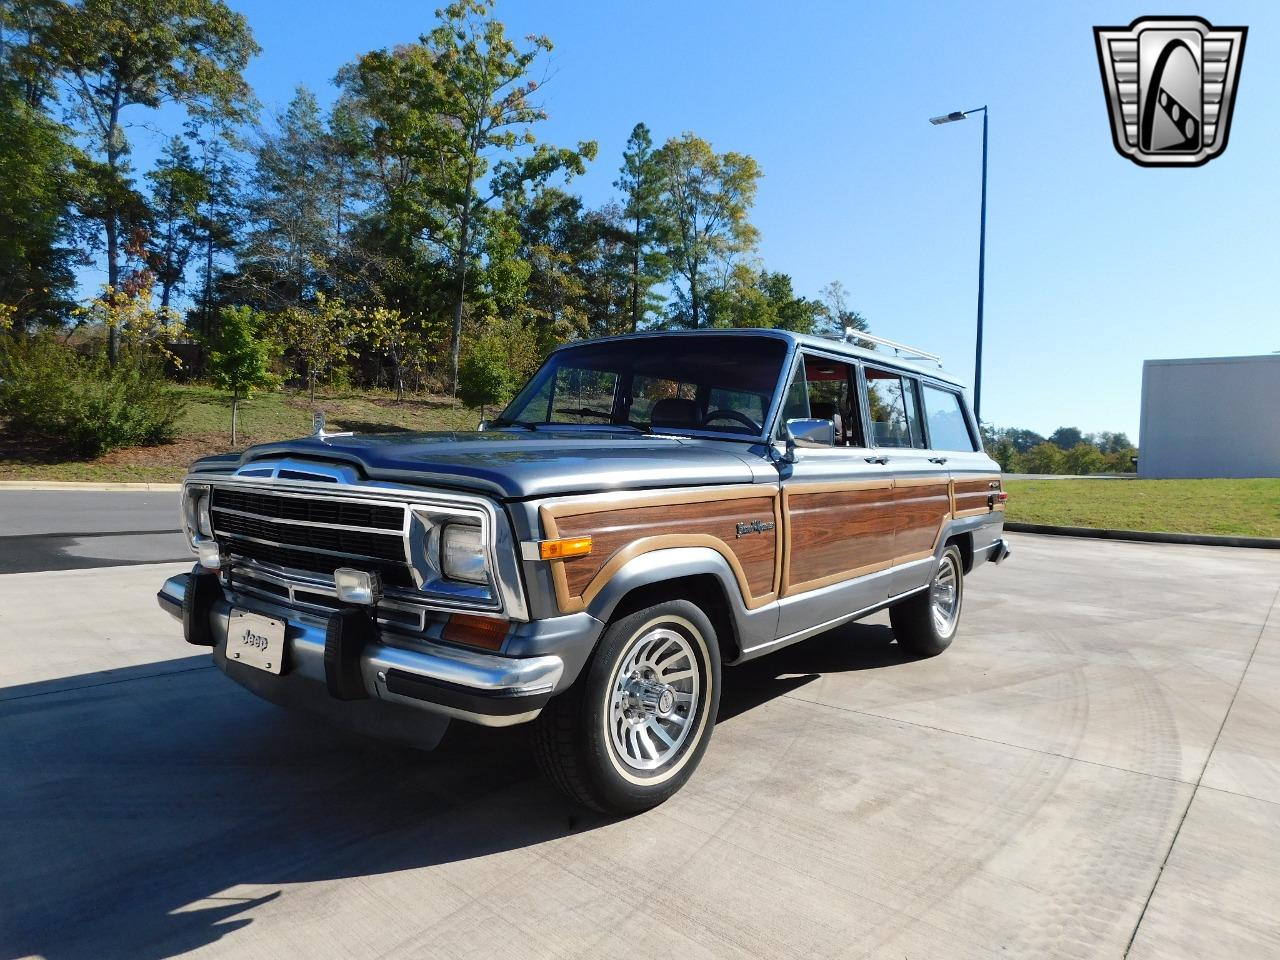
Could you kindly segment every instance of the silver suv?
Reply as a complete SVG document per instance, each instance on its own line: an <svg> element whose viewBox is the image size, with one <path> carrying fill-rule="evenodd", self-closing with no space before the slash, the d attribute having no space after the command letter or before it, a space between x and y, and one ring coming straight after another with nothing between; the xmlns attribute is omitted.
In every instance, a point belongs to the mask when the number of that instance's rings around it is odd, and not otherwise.
<svg viewBox="0 0 1280 960"><path fill-rule="evenodd" d="M533 722L538 760L552 781L572 798L595 809L624 813L651 807L673 794L690 777L712 737L723 670L888 606L898 643L920 657L941 653L957 634L967 573L1006 557L1000 468L985 453L961 385L924 354L882 340L880 349L767 329L637 335L575 344L556 350L500 417L472 432L363 437L324 433L197 461L183 485L183 515L196 566L162 585L159 603L182 621L187 642L208 647L226 675L271 701L318 711L361 729L433 746L452 718L493 726Z"/></svg>

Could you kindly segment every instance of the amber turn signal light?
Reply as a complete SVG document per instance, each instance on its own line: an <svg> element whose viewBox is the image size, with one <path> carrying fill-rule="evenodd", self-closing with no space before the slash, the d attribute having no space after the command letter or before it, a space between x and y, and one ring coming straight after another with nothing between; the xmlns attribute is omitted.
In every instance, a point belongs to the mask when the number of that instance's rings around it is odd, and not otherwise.
<svg viewBox="0 0 1280 960"><path fill-rule="evenodd" d="M554 560L589 555L592 549L592 537L566 538L540 541L539 546L539 555L542 560Z"/></svg>
<svg viewBox="0 0 1280 960"><path fill-rule="evenodd" d="M448 642L496 651L501 649L510 624L506 619L460 614L452 614L442 630L441 638Z"/></svg>

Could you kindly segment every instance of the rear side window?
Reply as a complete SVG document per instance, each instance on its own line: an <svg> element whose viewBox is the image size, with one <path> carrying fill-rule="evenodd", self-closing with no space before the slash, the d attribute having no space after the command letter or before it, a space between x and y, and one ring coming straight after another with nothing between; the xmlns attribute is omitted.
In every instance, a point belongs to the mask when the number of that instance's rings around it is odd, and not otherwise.
<svg viewBox="0 0 1280 960"><path fill-rule="evenodd" d="M955 393L925 384L923 388L923 397L931 448L936 450L973 452L975 448L963 410L959 396Z"/></svg>
<svg viewBox="0 0 1280 960"><path fill-rule="evenodd" d="M867 366L865 370L867 382L870 417L874 443L880 447L924 447L924 440L920 422L914 381L897 373Z"/></svg>

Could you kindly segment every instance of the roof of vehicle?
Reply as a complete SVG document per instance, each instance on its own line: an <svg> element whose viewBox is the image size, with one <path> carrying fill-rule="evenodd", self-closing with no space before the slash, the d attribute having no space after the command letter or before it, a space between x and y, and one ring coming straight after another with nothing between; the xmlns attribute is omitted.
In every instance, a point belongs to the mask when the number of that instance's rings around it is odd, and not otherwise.
<svg viewBox="0 0 1280 960"><path fill-rule="evenodd" d="M962 387L967 386L962 380L930 362L879 350L865 348L837 338L798 333L772 328L719 328L699 330L654 330L568 343L557 349L564 349L582 345L636 339L678 336L714 337L721 336L766 336L788 341L799 347L815 349L888 365Z"/></svg>

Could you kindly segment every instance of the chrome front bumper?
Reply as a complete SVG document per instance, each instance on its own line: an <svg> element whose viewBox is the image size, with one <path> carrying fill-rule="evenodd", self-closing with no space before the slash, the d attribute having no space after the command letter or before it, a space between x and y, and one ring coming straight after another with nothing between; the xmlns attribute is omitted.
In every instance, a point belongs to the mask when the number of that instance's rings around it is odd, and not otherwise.
<svg viewBox="0 0 1280 960"><path fill-rule="evenodd" d="M399 646L380 641L367 643L360 654L360 673L366 695L381 701L488 726L505 726L534 720L551 696L571 683L598 635L599 622L585 614L512 626L523 633L512 646L541 652L528 656L500 656L414 638ZM327 621L322 617L246 595L229 599L224 592L214 600L208 613L214 644L213 655L223 673L267 699L280 701L275 689L304 680L317 683L322 694L326 683L325 653ZM225 659L229 615L233 606L286 620L286 673L275 675ZM157 595L158 605L181 621L190 573L168 578Z"/></svg>

